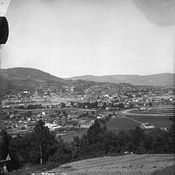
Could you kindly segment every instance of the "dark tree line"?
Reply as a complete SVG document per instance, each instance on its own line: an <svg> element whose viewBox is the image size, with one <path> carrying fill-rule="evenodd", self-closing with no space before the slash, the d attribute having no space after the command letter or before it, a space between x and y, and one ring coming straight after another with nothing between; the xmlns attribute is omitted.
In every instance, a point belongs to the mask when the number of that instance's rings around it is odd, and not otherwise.
<svg viewBox="0 0 175 175"><path fill-rule="evenodd" d="M23 165L27 163L40 164L44 164L52 168L61 164L77 160L102 156L109 155L121 155L127 152L132 152L136 154L147 154L162 153L160 154L169 153L175 153L175 137L174 132L175 126L174 122L167 132L160 129L156 129L146 132L142 129L138 127L129 131L122 131L117 134L110 132L106 127L104 120L96 120L94 124L89 128L86 134L81 137L83 138L75 137L71 143L66 143L60 138L56 140L54 133L50 132L48 128L44 124L44 122L38 121L35 127L33 132L28 134L24 136L18 136L14 138L9 139L9 152L12 159L9 164L9 169L16 169Z"/></svg>

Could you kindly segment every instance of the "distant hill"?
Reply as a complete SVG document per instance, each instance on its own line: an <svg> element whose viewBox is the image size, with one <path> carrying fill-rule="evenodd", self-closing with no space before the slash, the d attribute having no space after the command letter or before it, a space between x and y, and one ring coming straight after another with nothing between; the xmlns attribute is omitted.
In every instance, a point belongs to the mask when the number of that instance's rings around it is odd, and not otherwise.
<svg viewBox="0 0 175 175"><path fill-rule="evenodd" d="M35 92L37 88L38 89L41 89L46 90L52 88L52 90L55 89L55 92L60 94L65 92L66 91L66 87L74 87L74 91L77 92L82 92L86 89L93 86L100 84L102 84L94 82L81 80L68 80L62 79L50 74L40 70L31 68L11 68L7 69L0 69L0 95L5 94L9 94L12 92L17 93L15 92L25 91L27 90L31 92ZM101 83L108 87L108 83Z"/></svg>
<svg viewBox="0 0 175 175"><path fill-rule="evenodd" d="M118 83L128 83L136 85L143 85L160 86L168 86L172 87L173 85L173 78L175 74L169 73L162 73L160 74L146 75L140 76L142 75L114 75L96 76L90 75L78 76L70 78L68 79L75 80L79 80L77 79L92 81L97 82L101 82Z"/></svg>
<svg viewBox="0 0 175 175"><path fill-rule="evenodd" d="M11 89L12 89L23 90L29 90L31 91L41 87L42 89L43 87L45 88L53 86L60 88L66 84L66 80L59 78L50 74L37 69L27 68L12 68L8 69L0 69L0 80L1 82L0 89L4 89L3 87L9 86L9 84Z"/></svg>
<svg viewBox="0 0 175 175"><path fill-rule="evenodd" d="M2 77L0 73L0 102L5 94L9 94L13 92L16 88L16 86L10 81Z"/></svg>
<svg viewBox="0 0 175 175"><path fill-rule="evenodd" d="M0 101L4 95L15 94L19 92L27 90L34 94L38 88L38 92L42 94L50 90L55 93L61 95L67 95L67 88L69 89L74 88L74 93L79 94L84 94L86 90L93 92L97 94L101 92L105 93L112 92L116 91L116 89L120 91L132 89L144 88L140 86L134 86L137 85L141 85L146 86L144 85L172 86L173 82L172 79L174 74L161 74L145 76L131 75L126 75L92 76L84 76L76 77L68 79L62 79L37 69L27 68L11 68L9 69L0 69Z"/></svg>
<svg viewBox="0 0 175 175"><path fill-rule="evenodd" d="M84 80L93 82L104 83L112 83L116 84L123 83L129 83L135 85L140 85L161 86L173 86L173 78L175 74L169 73L165 73L149 75L142 75L144 76L138 75L110 75L98 76L88 75L72 77L73 78L62 79L50 74L40 70L31 68L11 68L7 69L0 69L0 74L1 80L3 77L3 81L7 81L19 86L42 86L47 84L48 85L54 85L63 86L69 84L77 84L76 80L80 80L84 81ZM74 80L73 82L70 80Z"/></svg>
<svg viewBox="0 0 175 175"><path fill-rule="evenodd" d="M10 80L14 80L18 81L23 80L32 80L38 82L55 81L64 82L66 81L62 79L57 77L50 74L37 69L29 68L11 68L7 69L0 69L0 75L6 79Z"/></svg>

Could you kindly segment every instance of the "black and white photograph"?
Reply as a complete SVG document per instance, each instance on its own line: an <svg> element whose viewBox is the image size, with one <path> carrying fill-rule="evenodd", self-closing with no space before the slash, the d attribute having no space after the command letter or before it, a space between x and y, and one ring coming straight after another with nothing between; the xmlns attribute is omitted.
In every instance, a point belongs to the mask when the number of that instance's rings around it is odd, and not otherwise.
<svg viewBox="0 0 175 175"><path fill-rule="evenodd" d="M174 81L175 67L175 0L0 0L0 174L17 175L175 175L175 170L175 85Z"/></svg>

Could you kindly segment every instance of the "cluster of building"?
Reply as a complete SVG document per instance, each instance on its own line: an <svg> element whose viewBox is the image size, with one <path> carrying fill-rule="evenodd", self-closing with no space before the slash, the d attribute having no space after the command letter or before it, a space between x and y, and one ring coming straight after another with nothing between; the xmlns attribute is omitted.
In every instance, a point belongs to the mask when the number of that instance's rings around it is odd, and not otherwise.
<svg viewBox="0 0 175 175"><path fill-rule="evenodd" d="M33 93L26 91L21 92L15 95L9 95L2 101L0 115L2 116L6 116L7 120L3 120L3 124L7 129L9 133L13 135L20 134L24 134L32 131L34 127L36 122L40 119L44 121L46 125L50 130L63 134L68 131L79 129L86 129L90 127L93 123L96 118L105 118L111 111L114 112L117 110L132 108L137 108L141 109L149 106L160 105L167 105L175 103L175 99L172 91L162 90L161 88L147 87L133 86L126 84L121 87L108 86L97 86L97 85L86 88L84 90L80 89L79 91L73 87L67 87L66 91L61 96L51 91L44 92L43 94ZM83 115L84 112L87 115Z"/></svg>
<svg viewBox="0 0 175 175"><path fill-rule="evenodd" d="M45 122L45 126L47 126L50 130L55 132L61 135L61 134L65 134L70 131L74 130L87 129L94 123L95 118L95 114L91 114L94 112L90 111L89 110L88 116L84 114L88 113L83 111L69 110L65 112L64 110L60 111L48 109L49 110L45 110L21 111L5 112L8 117L8 119L7 120L3 120L3 125L6 129L8 133L15 137L19 134L22 135L31 132L35 126L37 121L41 120Z"/></svg>
<svg viewBox="0 0 175 175"><path fill-rule="evenodd" d="M37 90L33 95L28 91L24 91L19 93L15 95L9 95L3 100L1 104L2 108L21 107L26 108L30 108L37 105L43 107L43 108L48 107L68 107L77 106L74 104L80 104L88 102L90 103L97 102L99 107L106 103L108 107L116 107L122 103L125 108L144 106L149 104L151 105L170 104L174 104L175 100L172 90L167 90L159 88L151 87L133 86L125 84L125 86L119 87L115 87L99 86L97 85L86 88L85 89L75 90L75 87L72 86L68 88L68 87L65 88L65 92L61 95L55 93L49 89L42 94L38 94Z"/></svg>

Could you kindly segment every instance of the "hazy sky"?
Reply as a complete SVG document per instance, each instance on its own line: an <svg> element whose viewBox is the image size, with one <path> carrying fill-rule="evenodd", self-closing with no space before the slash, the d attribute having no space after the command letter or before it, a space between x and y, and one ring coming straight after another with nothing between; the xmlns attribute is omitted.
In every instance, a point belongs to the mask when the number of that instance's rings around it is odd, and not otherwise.
<svg viewBox="0 0 175 175"><path fill-rule="evenodd" d="M65 77L88 74L98 75L111 74L149 74L165 72L173 72L173 61L175 57L175 0L12 0L8 8L7 17L9 21L10 31L10 35L7 44L2 47L1 52L1 68L18 67L27 67L38 68L60 77Z"/></svg>

